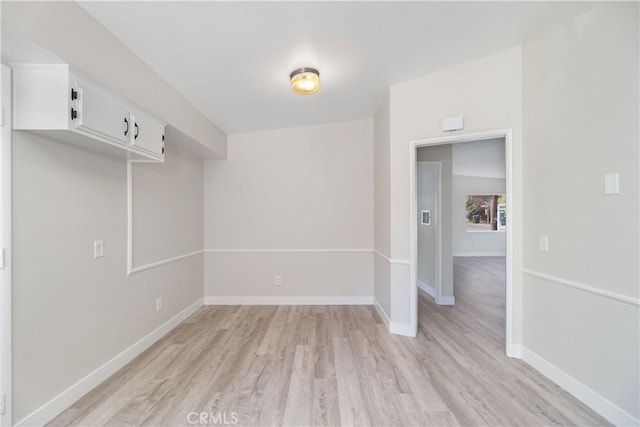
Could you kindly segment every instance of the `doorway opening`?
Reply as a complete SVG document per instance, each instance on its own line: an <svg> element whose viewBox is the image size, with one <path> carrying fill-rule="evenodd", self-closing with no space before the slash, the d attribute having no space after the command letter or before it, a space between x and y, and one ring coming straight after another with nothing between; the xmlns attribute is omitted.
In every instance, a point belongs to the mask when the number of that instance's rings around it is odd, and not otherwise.
<svg viewBox="0 0 640 427"><path fill-rule="evenodd" d="M411 278L413 285L412 317L417 331L419 298L418 288L430 296L436 305L455 305L457 296L461 307L477 308L479 304L484 304L476 314L491 320L493 326L504 327L505 349L507 356L518 357L513 342L513 231L509 216L513 209L513 183L511 135L510 129L488 132L412 141L410 174L411 194ZM424 211L429 211L427 216L430 221L423 221ZM458 160L454 168L454 159Z"/></svg>

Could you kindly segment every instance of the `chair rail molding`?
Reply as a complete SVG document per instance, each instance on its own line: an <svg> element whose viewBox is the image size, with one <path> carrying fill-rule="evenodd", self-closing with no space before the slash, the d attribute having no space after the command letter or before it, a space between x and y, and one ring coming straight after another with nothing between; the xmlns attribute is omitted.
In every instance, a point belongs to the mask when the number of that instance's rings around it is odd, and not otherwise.
<svg viewBox="0 0 640 427"><path fill-rule="evenodd" d="M213 248L204 250L205 253L370 253L374 250L363 248L338 248L340 249L333 248L303 249L301 248L297 249L293 248L293 249L241 249Z"/></svg>
<svg viewBox="0 0 640 427"><path fill-rule="evenodd" d="M585 284L565 279L555 276L529 269L523 268L521 270L523 274L530 276L539 278L544 280L590 293L625 303L637 306L640 306L640 299L609 291L598 288Z"/></svg>

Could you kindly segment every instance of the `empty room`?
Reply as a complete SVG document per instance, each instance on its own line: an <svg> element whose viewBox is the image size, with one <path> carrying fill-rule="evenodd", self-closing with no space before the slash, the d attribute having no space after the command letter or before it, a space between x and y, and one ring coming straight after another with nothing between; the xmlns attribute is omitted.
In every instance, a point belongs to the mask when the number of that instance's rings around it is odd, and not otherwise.
<svg viewBox="0 0 640 427"><path fill-rule="evenodd" d="M612 426L640 426L640 2L290 1L1 1L0 221L0 426Z"/></svg>

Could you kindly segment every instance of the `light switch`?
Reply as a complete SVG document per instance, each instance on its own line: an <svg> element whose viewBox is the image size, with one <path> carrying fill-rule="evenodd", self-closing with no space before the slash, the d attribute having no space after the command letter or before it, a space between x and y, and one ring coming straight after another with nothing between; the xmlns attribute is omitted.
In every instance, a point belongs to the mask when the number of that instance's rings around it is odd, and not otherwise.
<svg viewBox="0 0 640 427"><path fill-rule="evenodd" d="M539 236L539 251L547 253L549 250L549 245L548 247L549 241L548 236L544 235L540 235L542 236Z"/></svg>
<svg viewBox="0 0 640 427"><path fill-rule="evenodd" d="M605 194L610 195L615 194L619 194L619 173L611 173L604 176L604 189Z"/></svg>
<svg viewBox="0 0 640 427"><path fill-rule="evenodd" d="M424 210L422 211L421 212L421 224L424 225L431 225L431 214L430 210Z"/></svg>
<svg viewBox="0 0 640 427"><path fill-rule="evenodd" d="M94 241L94 258L104 257L104 241L102 240L97 240L99 241Z"/></svg>

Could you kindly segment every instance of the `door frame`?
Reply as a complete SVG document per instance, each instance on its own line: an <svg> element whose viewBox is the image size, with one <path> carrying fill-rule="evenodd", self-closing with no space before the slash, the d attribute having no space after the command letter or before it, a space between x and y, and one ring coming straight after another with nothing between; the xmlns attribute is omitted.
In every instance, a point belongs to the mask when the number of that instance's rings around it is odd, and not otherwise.
<svg viewBox="0 0 640 427"><path fill-rule="evenodd" d="M0 426L12 426L12 420L12 283L12 221L11 144L12 118L11 89L11 69L2 63L1 70L2 107L0 121L0 129L2 137L0 147L0 239L0 255L1 259L0 265L0 405L0 421Z"/></svg>
<svg viewBox="0 0 640 427"><path fill-rule="evenodd" d="M437 304L440 304L442 300L441 284L442 278L442 240L441 213L442 199L441 195L442 189L442 161L423 161L417 160L415 165L422 164L432 164L436 165L436 177L435 188L436 190L434 216L435 220L436 242L436 258L435 262L436 268L435 274L434 293L433 297ZM416 210L417 208L417 193L418 189L416 184ZM416 284L418 284L417 273L417 262L416 265ZM416 221L418 221L417 210L416 211ZM417 247L416 245L416 260L417 258ZM425 292L429 293L426 289Z"/></svg>
<svg viewBox="0 0 640 427"><path fill-rule="evenodd" d="M513 209L514 203L514 173L513 169L514 157L512 142L512 129L500 129L491 131L472 133L462 133L450 136L420 139L410 141L409 169L410 173L409 187L410 195L410 270L411 290L410 294L411 302L411 325L413 330L418 331L418 301L417 268L417 179L416 171L417 167L417 149L422 147L478 141L499 138L505 138L506 195L507 199L506 207L509 217L506 232L506 278L505 301L505 352L508 357L519 357L517 346L514 342L514 308L521 310L518 306L514 304L514 274L515 256L513 235L514 231Z"/></svg>

